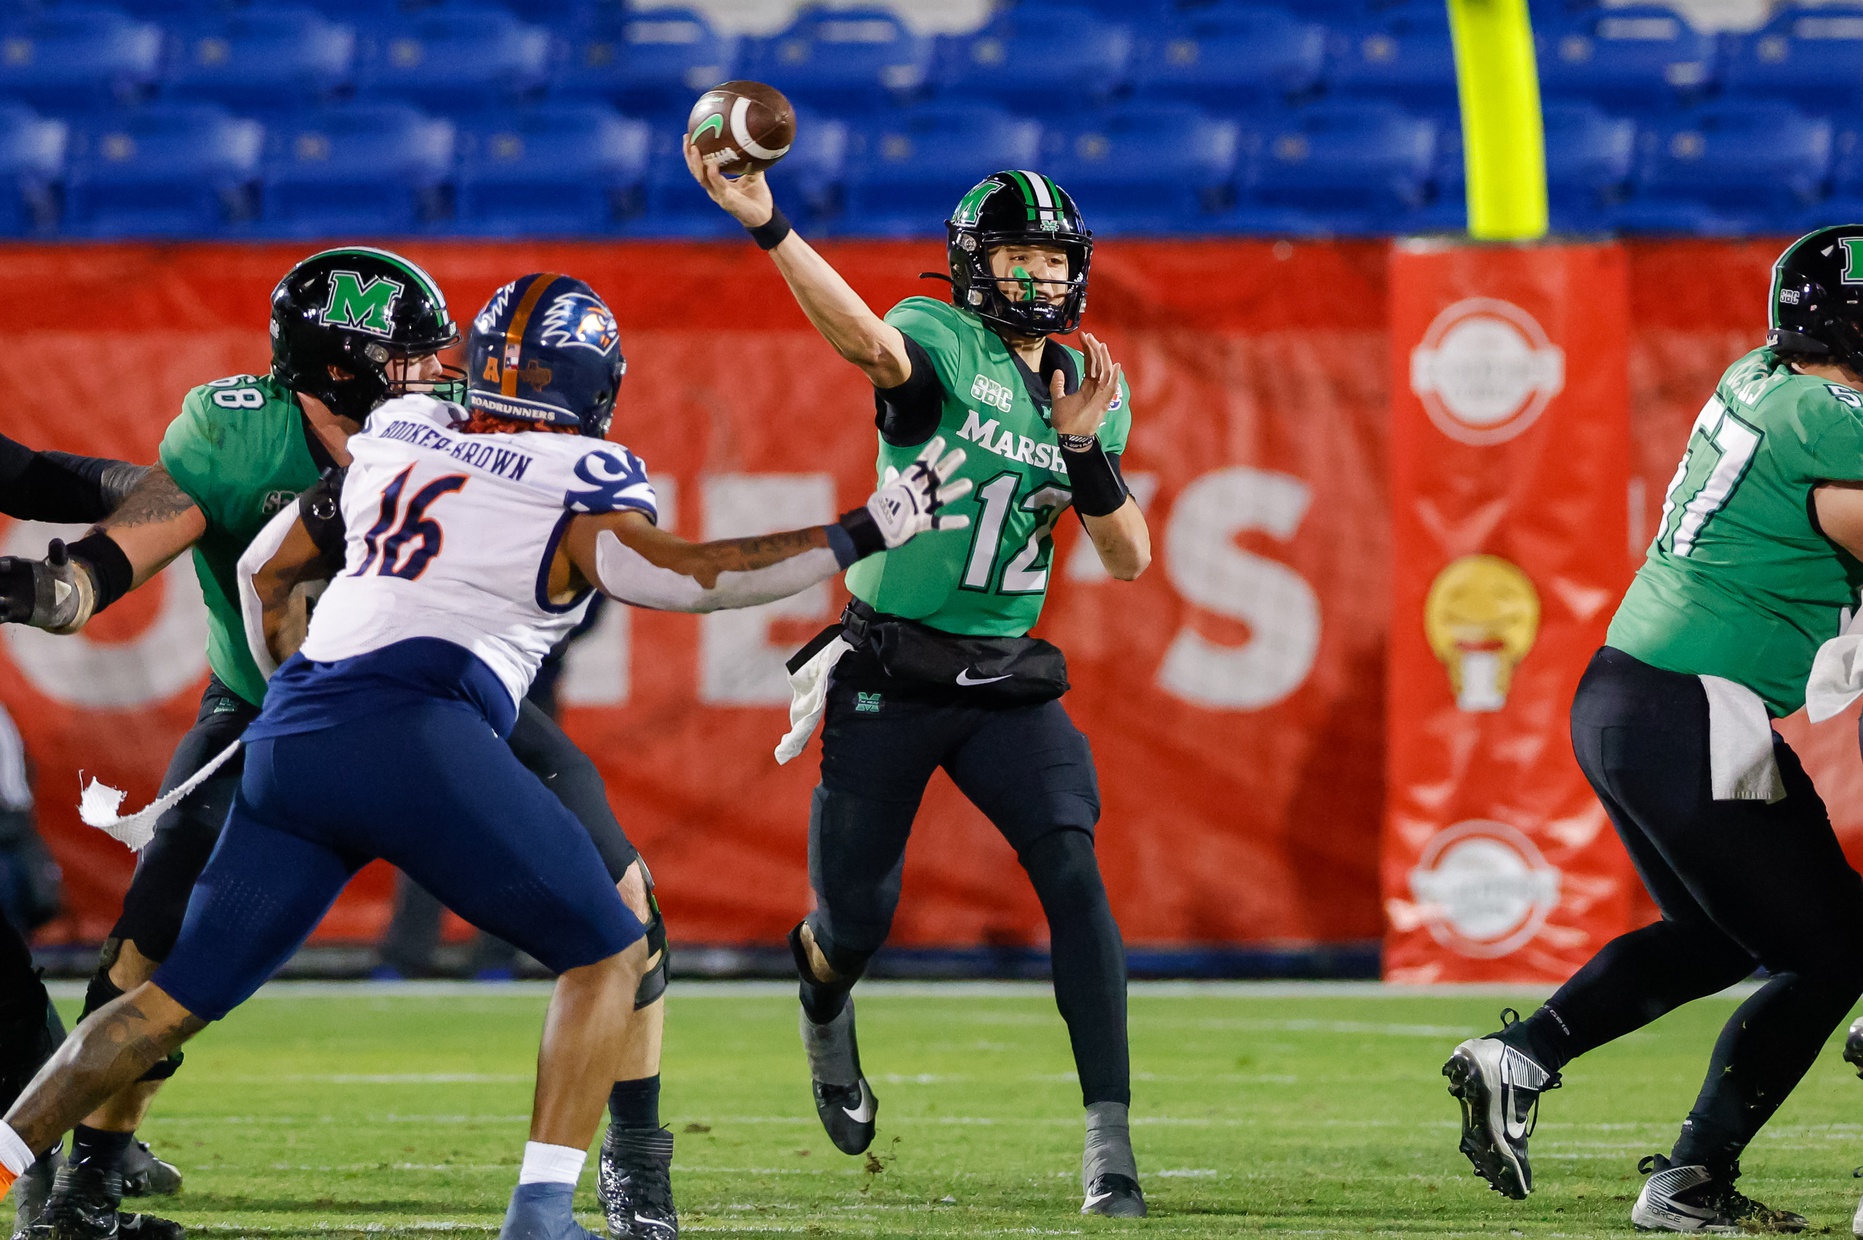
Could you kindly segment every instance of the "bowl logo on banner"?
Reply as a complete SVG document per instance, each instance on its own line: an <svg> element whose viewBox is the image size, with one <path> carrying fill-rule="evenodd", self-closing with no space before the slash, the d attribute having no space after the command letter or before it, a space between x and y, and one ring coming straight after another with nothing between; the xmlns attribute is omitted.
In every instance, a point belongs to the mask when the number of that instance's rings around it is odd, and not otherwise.
<svg viewBox="0 0 1863 1240"><path fill-rule="evenodd" d="M1431 586L1424 605L1424 627L1431 649L1446 669L1459 711L1493 713L1505 705L1514 669L1533 647L1541 620L1538 594L1525 572L1508 560L1494 555L1477 554L1459 557L1438 573Z"/></svg>
<svg viewBox="0 0 1863 1240"><path fill-rule="evenodd" d="M1535 937L1560 899L1561 877L1527 836L1515 828L1493 820L1475 819L1460 822L1437 833L1429 842L1408 878L1422 918L1435 941L1467 957L1492 958L1508 955Z"/></svg>
<svg viewBox="0 0 1863 1240"><path fill-rule="evenodd" d="M1513 303L1493 298L1471 298L1454 303L1438 314L1411 355L1411 385L1433 423L1449 437L1471 445L1494 445L1514 438L1530 426L1564 385L1565 359L1563 350L1552 344L1536 319Z"/></svg>

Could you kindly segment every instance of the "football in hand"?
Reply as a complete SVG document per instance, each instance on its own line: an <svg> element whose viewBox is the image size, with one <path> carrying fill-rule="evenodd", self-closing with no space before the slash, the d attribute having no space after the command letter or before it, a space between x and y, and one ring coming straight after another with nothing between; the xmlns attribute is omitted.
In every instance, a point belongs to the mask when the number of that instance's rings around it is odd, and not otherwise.
<svg viewBox="0 0 1863 1240"><path fill-rule="evenodd" d="M757 81L729 81L707 91L697 101L689 116L687 133L702 160L730 177L765 169L781 159L790 149L795 136L795 114L789 100L775 88Z"/></svg>

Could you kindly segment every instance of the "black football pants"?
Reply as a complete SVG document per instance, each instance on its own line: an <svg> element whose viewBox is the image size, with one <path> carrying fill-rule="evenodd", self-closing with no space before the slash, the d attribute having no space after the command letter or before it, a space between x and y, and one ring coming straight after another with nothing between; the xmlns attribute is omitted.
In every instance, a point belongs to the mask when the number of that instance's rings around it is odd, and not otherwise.
<svg viewBox="0 0 1863 1240"><path fill-rule="evenodd" d="M243 750L192 793L158 819L153 838L142 851L118 921L106 950L105 969L110 965L117 942L130 941L150 960L164 961L174 947L193 887L218 841L243 773ZM524 701L508 743L516 756L583 823L615 882L638 856L612 812L599 773L552 719L529 701ZM185 781L244 732L259 711L215 678L210 678L196 722L178 745L161 786L164 792Z"/></svg>
<svg viewBox="0 0 1863 1240"><path fill-rule="evenodd" d="M1049 924L1053 984L1058 1007L1069 1033L1085 1104L1130 1101L1124 950L1093 852L1093 832L1099 816L1099 790L1088 743L1058 701L1014 707L958 705L887 691L861 692L851 683L832 686L823 726L822 778L812 798L809 861L816 908L809 918L811 930L832 965L856 973L887 938L900 895L905 847L925 788L939 767L1002 833L1030 878Z"/></svg>
<svg viewBox="0 0 1863 1240"><path fill-rule="evenodd" d="M1610 942L1532 1018L1562 1025L1563 1060L1619 1037L1684 1003L1736 984L1762 965L1770 977L1728 1020L1714 1049L1708 1075L1676 1146L1675 1161L1726 1169L1794 1087L1863 991L1863 879L1846 863L1823 803L1792 750L1775 735L1774 752L1787 795L1776 803L1712 800L1709 781L1707 700L1699 678L1658 669L1607 646L1595 655L1576 693L1570 722L1576 755L1662 915L1662 920Z"/></svg>

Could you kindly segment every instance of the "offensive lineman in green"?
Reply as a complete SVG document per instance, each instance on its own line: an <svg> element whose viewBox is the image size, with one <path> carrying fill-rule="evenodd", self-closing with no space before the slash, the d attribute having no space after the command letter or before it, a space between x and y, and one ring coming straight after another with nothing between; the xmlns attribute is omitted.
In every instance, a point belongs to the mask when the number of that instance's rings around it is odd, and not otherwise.
<svg viewBox="0 0 1863 1240"><path fill-rule="evenodd" d="M348 440L381 402L403 394L463 395L464 383L437 355L459 338L440 289L423 269L391 252L345 246L310 256L287 273L272 294L272 371L220 379L191 390L160 443L159 462L88 536L37 561L0 557L0 619L68 634L191 548L208 613L209 680L195 725L178 745L162 785L164 792L188 779L241 735L260 711L266 684L247 646L236 581L237 561L258 531L330 469L349 465ZM647 1019L631 1024L597 1180L611 1239L671 1240L678 1230L670 1183L672 1135L658 1121L660 1035L665 977L664 929L638 854L616 821L598 773L548 715L526 702L508 741L514 752L584 824L629 907L648 924L651 949L659 957L635 998ZM193 886L219 837L241 776L242 752L157 820L87 993L84 1017L148 980L175 945ZM117 1240L124 1157L157 1089L182 1061L178 1052L85 1120L74 1133L70 1164L61 1170L30 1240ZM179 1226L141 1214L140 1240L174 1240Z"/></svg>
<svg viewBox="0 0 1863 1240"><path fill-rule="evenodd" d="M967 193L948 221L951 302L912 296L880 319L779 212L760 172L728 180L687 148L688 167L706 191L768 251L809 319L875 385L880 472L905 468L934 434L966 443L965 475L975 483L972 537L885 553L849 571L850 602L842 620L791 660L798 722L778 756L798 753L815 716L824 713L822 777L811 804L810 869L817 907L789 936L801 981L801 1024L818 1112L834 1144L849 1155L869 1148L878 1104L860 1068L849 992L888 933L899 895L905 846L926 782L940 766L1013 845L1048 917L1056 1002L1068 1026L1086 1111L1082 1213L1138 1218L1146 1211L1128 1131L1129 1082L1124 953L1092 848L1100 801L1089 747L1057 700L1067 687L1061 651L1026 634L1039 617L1049 578L1054 523L1072 506L1113 578L1134 580L1150 562L1148 526L1118 473L1130 426L1127 388L1105 345L1086 334L1084 354L1051 339L1077 330L1086 296L1093 239L1069 195L1039 172L999 171Z"/></svg>
<svg viewBox="0 0 1863 1240"><path fill-rule="evenodd" d="M1765 968L1769 979L1727 1022L1714 1048L1705 1082L1670 1154L1644 1159L1647 1179L1630 1215L1639 1229L1675 1231L1803 1230L1805 1218L1751 1201L1736 1188L1741 1151L1792 1090L1863 990L1863 879L1847 864L1817 790L1769 722L1801 707L1818 646L1837 635L1863 584L1863 225L1818 230L1789 247L1774 266L1768 343L1732 364L1696 420L1665 500L1660 530L1577 691L1570 719L1576 756L1664 917L1609 943L1531 1017L1457 1047L1444 1072L1463 1107L1462 1149L1497 1192L1523 1199L1532 1190L1526 1143L1538 1098L1573 1058Z"/></svg>

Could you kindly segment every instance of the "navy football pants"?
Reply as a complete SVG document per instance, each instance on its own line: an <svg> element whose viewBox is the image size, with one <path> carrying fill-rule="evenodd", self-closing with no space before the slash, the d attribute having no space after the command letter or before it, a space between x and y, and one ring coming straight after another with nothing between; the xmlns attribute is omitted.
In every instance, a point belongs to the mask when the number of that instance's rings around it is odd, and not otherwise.
<svg viewBox="0 0 1863 1240"><path fill-rule="evenodd" d="M228 823L190 898L177 945L155 974L154 982L196 1016L215 1021L246 999L296 951L356 871L376 857L389 861L478 928L506 940L557 972L605 960L642 937L642 926L620 898L586 829L518 760L480 714L462 702L438 701L364 717L337 727L252 742Z"/></svg>

